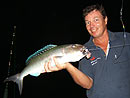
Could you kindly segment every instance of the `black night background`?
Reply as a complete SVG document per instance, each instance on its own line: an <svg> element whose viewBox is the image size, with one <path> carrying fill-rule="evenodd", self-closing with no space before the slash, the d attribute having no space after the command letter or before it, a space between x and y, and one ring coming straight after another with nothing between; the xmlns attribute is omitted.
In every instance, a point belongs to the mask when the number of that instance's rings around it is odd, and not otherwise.
<svg viewBox="0 0 130 98"><path fill-rule="evenodd" d="M89 35L85 27L84 21L82 17L82 9L86 6L92 3L98 3L102 4L105 8L108 18L108 29L112 31L123 31L122 25L120 19L120 11L122 3L122 0L117 0L113 1L109 0L48 0L40 1L42 0L28 1L17 1L11 0L9 1L5 1L0 3L1 8L0 9L0 48L1 59L0 70L0 98L28 98L26 97L33 98L60 98L64 97L69 98L73 97L82 98L86 98L86 90L81 87L74 82L69 73L65 70L50 73L46 73L42 74L38 77L34 77L29 75L24 78L23 85L23 91L21 96L19 95L18 86L12 82L8 83L8 89L5 89L7 85L3 81L8 75L9 66L9 62L11 62L9 75L12 75L21 72L25 66L25 62L28 56L29 56L36 51L45 46L49 44L54 44L59 45L66 44L70 44L74 43L83 44L89 40ZM130 26L129 28L130 20L130 16L129 11L130 9L128 0L123 0L123 19L125 26L127 32L130 32ZM15 31L15 36L13 40L14 42L12 47L12 37ZM78 61L72 64L78 68ZM10 51L12 48L12 53L11 61L10 59ZM16 31L14 28L16 25Z"/></svg>

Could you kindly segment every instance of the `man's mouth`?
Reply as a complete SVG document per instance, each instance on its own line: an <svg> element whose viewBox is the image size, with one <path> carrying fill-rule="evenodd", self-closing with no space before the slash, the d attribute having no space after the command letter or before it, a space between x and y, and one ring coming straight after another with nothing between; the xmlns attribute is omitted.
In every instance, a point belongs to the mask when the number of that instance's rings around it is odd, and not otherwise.
<svg viewBox="0 0 130 98"><path fill-rule="evenodd" d="M91 31L92 33L96 31L96 28L92 28Z"/></svg>

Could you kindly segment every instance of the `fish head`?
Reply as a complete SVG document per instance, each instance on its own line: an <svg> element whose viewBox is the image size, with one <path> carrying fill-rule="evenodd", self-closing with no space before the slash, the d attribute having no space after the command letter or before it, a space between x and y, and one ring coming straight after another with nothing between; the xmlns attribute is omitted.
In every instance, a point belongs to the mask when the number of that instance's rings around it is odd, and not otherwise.
<svg viewBox="0 0 130 98"><path fill-rule="evenodd" d="M84 57L88 55L89 52L88 49L86 49L84 45L78 44L71 44L67 46L64 48L64 53L66 56L69 61L70 59L70 62L73 62L78 61Z"/></svg>

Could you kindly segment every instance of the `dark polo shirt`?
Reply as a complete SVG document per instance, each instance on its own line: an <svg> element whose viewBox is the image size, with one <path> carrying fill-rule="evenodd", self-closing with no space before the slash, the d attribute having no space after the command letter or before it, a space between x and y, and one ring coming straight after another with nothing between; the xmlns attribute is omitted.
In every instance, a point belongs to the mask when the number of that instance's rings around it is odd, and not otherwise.
<svg viewBox="0 0 130 98"><path fill-rule="evenodd" d="M93 38L91 37L90 39L85 45L89 50L91 53L92 54L90 59L83 58L79 63L79 69L88 76L92 78L93 80L93 85L91 89L87 90L86 90L88 98L130 98L130 34L126 32L125 33L125 38L123 32L114 32L108 31L109 33L109 44L110 46L109 51L107 57L104 52L101 48L95 46L92 40Z"/></svg>

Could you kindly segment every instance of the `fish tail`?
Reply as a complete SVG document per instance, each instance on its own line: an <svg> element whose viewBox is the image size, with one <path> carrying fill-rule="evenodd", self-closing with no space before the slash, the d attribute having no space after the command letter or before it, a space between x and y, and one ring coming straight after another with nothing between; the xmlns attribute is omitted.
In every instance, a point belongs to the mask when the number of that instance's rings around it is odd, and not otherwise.
<svg viewBox="0 0 130 98"><path fill-rule="evenodd" d="M20 77L20 73L17 74L12 76L11 76L5 79L4 82L12 81L17 83L18 85L19 90L20 92L20 96L22 94L23 82L23 78Z"/></svg>

